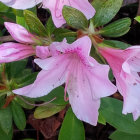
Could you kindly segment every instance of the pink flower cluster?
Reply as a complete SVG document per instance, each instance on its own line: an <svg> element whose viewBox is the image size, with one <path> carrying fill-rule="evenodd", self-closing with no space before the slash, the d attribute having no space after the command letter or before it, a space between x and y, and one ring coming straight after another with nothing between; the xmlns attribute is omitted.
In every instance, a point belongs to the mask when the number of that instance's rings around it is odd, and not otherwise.
<svg viewBox="0 0 140 140"><path fill-rule="evenodd" d="M67 42L65 38L62 42L54 42L49 46L38 46L37 41L40 38L30 33L24 28L19 25L12 23L5 22L5 26L11 35L18 43L11 43L13 42L5 43L0 45L0 63L10 62L19 60L35 54L40 58L34 60L34 62L40 66L41 70L33 84L27 86L13 91L16 95L17 94L34 98L46 95L50 92L55 88L65 83L65 100L67 100L66 93L68 93L68 97L74 113L79 119L89 123L93 125L97 125L98 115L98 110L100 106L100 98L112 95L114 93L118 90L122 95L124 100L123 113L125 114L129 113L133 113L135 121L140 115L140 46L133 46L125 50L116 49L103 47L99 47L98 50L101 54L107 61L113 71L117 83L116 86L112 84L108 78L109 66L107 65L100 64L93 58L90 55L91 46L92 46L90 38L87 36L78 39L70 45ZM50 9L54 23L58 27L62 26L65 22L65 21L62 15L62 9L64 5L72 6L83 12L85 16L89 19L93 17L95 13L94 9L87 0L79 1L81 0L23 0L4 0L0 0L2 2L12 7L19 9L24 9L32 7L37 4L42 2L44 8Z"/></svg>

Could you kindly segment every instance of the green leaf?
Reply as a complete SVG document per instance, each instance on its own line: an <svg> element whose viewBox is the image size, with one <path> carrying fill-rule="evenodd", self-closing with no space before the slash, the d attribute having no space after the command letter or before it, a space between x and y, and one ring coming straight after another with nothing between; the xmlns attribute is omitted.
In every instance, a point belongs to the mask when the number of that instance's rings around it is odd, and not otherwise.
<svg viewBox="0 0 140 140"><path fill-rule="evenodd" d="M108 97L109 98L103 98L101 103L100 111L105 119L106 121L107 122L114 127L120 131L132 134L140 134L140 119L139 119L136 121L134 121L131 114L125 115L122 114L122 101L112 98Z"/></svg>
<svg viewBox="0 0 140 140"><path fill-rule="evenodd" d="M112 140L140 140L140 135L138 135L126 133L119 131L115 131L114 134L113 132L109 138ZM127 127L127 126L126 125L126 127Z"/></svg>
<svg viewBox="0 0 140 140"><path fill-rule="evenodd" d="M19 10L13 9L13 10L16 15L16 23L21 25L27 29L28 31L29 29L29 28L25 20L24 14L23 13L24 11L23 10ZM32 7L34 8L28 9L28 10L32 11L35 15L36 13L36 7Z"/></svg>
<svg viewBox="0 0 140 140"><path fill-rule="evenodd" d="M12 140L13 132L13 130L12 127L10 131L7 135L1 128L0 126L0 139L3 140Z"/></svg>
<svg viewBox="0 0 140 140"><path fill-rule="evenodd" d="M108 22L112 20L112 19L117 13L121 7L122 5L123 0L93 0L92 4L96 11L96 13L94 17L93 18L94 25L97 26L95 27L101 26L108 23Z"/></svg>
<svg viewBox="0 0 140 140"><path fill-rule="evenodd" d="M16 21L16 17L15 17L14 13L7 11L9 12L0 12L0 15L4 20L5 21L9 20L10 21L15 22ZM7 17L5 18L2 17ZM2 20L2 22L3 22L3 21Z"/></svg>
<svg viewBox="0 0 140 140"><path fill-rule="evenodd" d="M134 18L136 21L140 23L140 16L138 16Z"/></svg>
<svg viewBox="0 0 140 140"><path fill-rule="evenodd" d="M34 116L36 119L40 119L47 118L54 115L55 114L59 112L65 108L65 105L57 105L50 103L46 104L48 105L38 107L35 109Z"/></svg>
<svg viewBox="0 0 140 140"><path fill-rule="evenodd" d="M83 13L76 9L69 6L64 6L62 11L64 19L65 19L68 25L74 28L79 29L83 29L88 28L88 21Z"/></svg>
<svg viewBox="0 0 140 140"><path fill-rule="evenodd" d="M4 23L4 19L0 17L0 24L3 25ZM3 34L1 30L0 32L0 36L4 35Z"/></svg>
<svg viewBox="0 0 140 140"><path fill-rule="evenodd" d="M21 76L21 73L25 68L27 64L27 59L24 59L19 61L8 63L6 65L6 74L7 72L8 79L16 78Z"/></svg>
<svg viewBox="0 0 140 140"><path fill-rule="evenodd" d="M24 13L25 20L31 32L36 33L38 35L43 36L47 36L47 32L45 27L44 26L38 18L34 13L28 10L25 10Z"/></svg>
<svg viewBox="0 0 140 140"><path fill-rule="evenodd" d="M0 96L0 109L2 108L5 103L5 96ZM0 91L0 95L2 94Z"/></svg>
<svg viewBox="0 0 140 140"><path fill-rule="evenodd" d="M39 100L47 102L55 98L57 98L55 100L51 102L51 103L59 105L65 105L69 103L65 101L64 100L64 89L61 85L60 87L56 88L47 95L36 99Z"/></svg>
<svg viewBox="0 0 140 140"><path fill-rule="evenodd" d="M107 37L119 37L125 34L129 31L131 23L131 19L129 18L122 18L124 19L120 19L108 25L99 31L99 35L100 34Z"/></svg>
<svg viewBox="0 0 140 140"><path fill-rule="evenodd" d="M16 125L19 130L24 130L25 126L26 126L26 119L25 114L23 110L20 105L19 105L14 101L12 101L11 105L13 117L13 119Z"/></svg>
<svg viewBox="0 0 140 140"><path fill-rule="evenodd" d="M110 81L111 81L115 78L114 77L112 70L110 68L109 73L109 75L108 76Z"/></svg>
<svg viewBox="0 0 140 140"><path fill-rule="evenodd" d="M98 44L99 46L106 47L110 47L114 48L125 49L131 46L131 45L120 41L112 40L104 40L102 43Z"/></svg>
<svg viewBox="0 0 140 140"><path fill-rule="evenodd" d="M46 27L48 37L49 36L51 36L55 29L55 26L53 22L52 17L50 17L47 22Z"/></svg>
<svg viewBox="0 0 140 140"><path fill-rule="evenodd" d="M31 73L30 69L28 72L28 69L26 69L22 72L22 76L17 79L15 79L15 81L17 84L18 88L25 86L26 86L33 83L35 80L37 76L38 72ZM26 73L25 74L25 72L26 72Z"/></svg>
<svg viewBox="0 0 140 140"><path fill-rule="evenodd" d="M0 2L0 12L7 12L9 9L9 7Z"/></svg>
<svg viewBox="0 0 140 140"><path fill-rule="evenodd" d="M54 35L55 37L55 41L59 41L60 43L65 37L67 39L68 43L73 43L71 42L75 41L77 34L77 33L70 30L61 28L57 28L56 30L55 28Z"/></svg>
<svg viewBox="0 0 140 140"><path fill-rule="evenodd" d="M83 123L79 120L78 120L72 111L72 110L70 107L69 110L67 112L61 127L58 140L65 140L63 139L68 140L85 140L85 135Z"/></svg>
<svg viewBox="0 0 140 140"><path fill-rule="evenodd" d="M10 107L8 107L4 109L0 109L0 126L3 131L7 134L9 133L12 128L12 113Z"/></svg>
<svg viewBox="0 0 140 140"><path fill-rule="evenodd" d="M100 123L104 125L106 125L106 123L105 119L101 113L102 112L99 112L98 121Z"/></svg>
<svg viewBox="0 0 140 140"><path fill-rule="evenodd" d="M24 16L23 11L24 10L17 10L15 11L16 15L16 23L19 24L29 30L28 24L27 26Z"/></svg>

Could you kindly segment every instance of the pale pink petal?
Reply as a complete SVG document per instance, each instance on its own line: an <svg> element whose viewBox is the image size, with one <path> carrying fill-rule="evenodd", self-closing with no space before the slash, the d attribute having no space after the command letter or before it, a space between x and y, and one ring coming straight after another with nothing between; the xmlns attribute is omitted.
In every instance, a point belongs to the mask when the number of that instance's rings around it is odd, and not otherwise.
<svg viewBox="0 0 140 140"><path fill-rule="evenodd" d="M32 46L25 45L17 43L13 43L9 42L10 43L5 43L0 45L0 63L5 63L15 61L20 60L35 54L35 51L32 47Z"/></svg>
<svg viewBox="0 0 140 140"><path fill-rule="evenodd" d="M37 56L42 59L44 59L50 56L51 56L51 54L47 46L46 47L42 46L36 46L36 56Z"/></svg>
<svg viewBox="0 0 140 140"><path fill-rule="evenodd" d="M53 42L49 47L50 52L52 56L56 56L60 54L61 54L60 50L58 49L64 46L67 47L68 43L67 45L67 40L64 38L62 42Z"/></svg>
<svg viewBox="0 0 140 140"><path fill-rule="evenodd" d="M17 42L29 44L34 44L35 43L34 39L36 38L23 27L21 25L9 22L5 22L4 24L6 28L11 35Z"/></svg>
<svg viewBox="0 0 140 140"><path fill-rule="evenodd" d="M123 71L129 74L131 73L130 66L127 62L124 62L122 65L122 67Z"/></svg>
<svg viewBox="0 0 140 140"><path fill-rule="evenodd" d="M108 65L104 65L97 63L97 60L95 63L95 59L91 58L90 61L93 63L94 67L89 70L91 71L84 73L88 76L86 77L89 77L89 82L91 86L92 92L94 96L94 98L99 98L109 96L115 93L117 90L116 86L111 83L108 77L109 69L110 69Z"/></svg>
<svg viewBox="0 0 140 140"><path fill-rule="evenodd" d="M69 77L67 90L69 97L69 101L72 107L73 112L74 112L78 119L79 119L88 123L93 124L91 125L95 125L97 124L98 116L98 111L100 104L100 100L98 99L94 99L93 94L95 93L92 93L91 86L94 86L89 84L91 83L87 81L90 80L87 78L90 78L86 76L85 73L86 70L82 68L81 67L82 64L79 64L77 60L73 66L74 67L75 65L75 69L71 70L73 71L67 76Z"/></svg>
<svg viewBox="0 0 140 140"><path fill-rule="evenodd" d="M70 6L77 9L82 12L83 12L83 13L87 18L88 19L92 18L93 17L95 13L95 9L92 6L88 1L89 0L81 0L83 1L77 0L43 0L43 6L44 8L48 8L51 12L52 16L52 18L56 27L61 27L65 22L66 24L66 22L63 17L62 12L63 6L65 5Z"/></svg>
<svg viewBox="0 0 140 140"><path fill-rule="evenodd" d="M0 0L2 2L6 5L13 8L18 9L26 9L31 8L38 4L42 2L42 0Z"/></svg>
<svg viewBox="0 0 140 140"><path fill-rule="evenodd" d="M0 0L0 2L4 3L8 3L12 1L13 0Z"/></svg>
<svg viewBox="0 0 140 140"><path fill-rule="evenodd" d="M62 64L60 63L64 63L65 60L65 63L69 63L70 60L66 58L68 58L67 55L58 55L60 56L56 56L45 59L41 60L43 59L35 59L34 61L38 66L39 64L39 68L40 67L44 70L49 70L54 68L55 66L57 68L58 67Z"/></svg>
<svg viewBox="0 0 140 140"><path fill-rule="evenodd" d="M137 110L133 112L133 118L135 121L139 118L140 114L140 110ZM139 107L140 109L140 106Z"/></svg>
<svg viewBox="0 0 140 140"><path fill-rule="evenodd" d="M134 120L138 119L138 118L140 115L140 93L139 95L140 87L140 83L137 83L133 84L127 84L127 92L126 92L127 94L124 99L123 112L124 113L122 114L133 113Z"/></svg>
<svg viewBox="0 0 140 140"><path fill-rule="evenodd" d="M68 44L67 45L66 40L65 38L61 44L56 46L56 49L61 52L67 53L74 52L74 51L79 53L80 55L88 57L86 56L89 56L90 51L91 47L91 41L89 37L88 36L84 36L84 37L78 39L74 42L72 44Z"/></svg>
<svg viewBox="0 0 140 140"><path fill-rule="evenodd" d="M77 9L83 13L86 17L88 19L92 18L95 14L95 10L92 5L87 1L89 0L82 0L82 3L81 0L70 0L70 6Z"/></svg>
<svg viewBox="0 0 140 140"><path fill-rule="evenodd" d="M140 72L140 54L135 55L133 58L133 56L129 58L126 62L126 64L127 62L131 70L136 72ZM140 48L139 50L136 51L139 52L140 52Z"/></svg>
<svg viewBox="0 0 140 140"><path fill-rule="evenodd" d="M62 60L61 56L57 59L56 63L52 63L51 69L47 70L42 70L38 75L34 83L31 85L30 86L21 88L13 91L16 94L23 95L28 97L32 97L34 98L46 95L50 92L55 88L61 85L65 82L66 70L69 64L69 63L66 62L68 61L61 61L61 65L59 62L61 60ZM48 60L47 62L49 63ZM44 61L43 59L42 61ZM47 63L46 64L47 66ZM57 65L58 64L60 65Z"/></svg>
<svg viewBox="0 0 140 140"><path fill-rule="evenodd" d="M62 9L62 5L60 5L61 7L59 7L61 8L57 7L57 3L59 3L59 1L57 0L46 0L48 1L44 0L43 1L43 8L47 8L51 11L52 17L54 23L57 28L61 27L65 22L66 24L66 22L63 17L62 14Z"/></svg>

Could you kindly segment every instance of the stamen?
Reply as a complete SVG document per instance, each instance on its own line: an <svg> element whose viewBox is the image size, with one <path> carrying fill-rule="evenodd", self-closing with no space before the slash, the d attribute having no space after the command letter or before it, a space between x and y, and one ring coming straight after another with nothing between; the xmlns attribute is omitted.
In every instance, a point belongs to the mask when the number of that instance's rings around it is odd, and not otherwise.
<svg viewBox="0 0 140 140"><path fill-rule="evenodd" d="M44 106L50 103L56 99L56 97L55 97L49 101L41 104L33 104L27 101L22 97L18 95L17 96L27 104L33 106Z"/></svg>
<svg viewBox="0 0 140 140"><path fill-rule="evenodd" d="M39 8L43 7L43 3L42 3L37 7Z"/></svg>

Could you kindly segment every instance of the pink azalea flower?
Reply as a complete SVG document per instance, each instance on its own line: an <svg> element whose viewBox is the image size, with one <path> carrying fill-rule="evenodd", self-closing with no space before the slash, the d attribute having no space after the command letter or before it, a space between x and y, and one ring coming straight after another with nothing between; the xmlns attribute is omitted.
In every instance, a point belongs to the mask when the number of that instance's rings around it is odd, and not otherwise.
<svg viewBox="0 0 140 140"><path fill-rule="evenodd" d="M123 97L124 101L123 110L123 114L132 113L135 121L140 115L140 75L140 46L132 46L132 47L125 49L127 50L122 50L110 48L99 48L100 53L103 55L111 67L113 71L113 73L116 79L117 86L119 91Z"/></svg>
<svg viewBox="0 0 140 140"><path fill-rule="evenodd" d="M35 54L35 52L37 56L43 59L48 57L48 48L46 47L41 46L37 46L35 49L34 45L36 44L35 40L37 40L37 38L26 30L25 28L17 24L8 22L5 22L5 26L11 35L18 43L8 42L10 43L4 43L0 45L0 63L5 63L20 60Z"/></svg>
<svg viewBox="0 0 140 140"><path fill-rule="evenodd" d="M43 70L38 74L37 78L33 84L27 86L13 91L16 94L22 95L30 97L38 97L46 95L55 88L65 83L65 100L67 91L69 96L69 101L75 114L79 119L84 121L93 125L97 125L98 115L98 111L100 104L100 98L108 96L116 92L116 87L110 82L108 78L109 66L100 64L93 58L89 56L90 51L91 47L91 43L90 38L86 36L79 39L71 44L67 44L65 40L60 43L54 43L50 46L50 50L55 54L53 56L43 60L39 59L35 59L35 63L37 63Z"/></svg>
<svg viewBox="0 0 140 140"><path fill-rule="evenodd" d="M66 24L66 22L63 17L62 12L63 6L65 5L70 6L77 9L83 13L87 18L88 19L92 18L93 17L95 13L95 9L92 6L88 1L89 0L81 0L83 1L79 0L43 0L43 8L47 8L51 11L52 17L53 20L56 27L61 27L65 22Z"/></svg>
<svg viewBox="0 0 140 140"><path fill-rule="evenodd" d="M89 0L81 0L83 1L79 0L0 0L2 2L8 6L9 6L16 9L27 9L33 7L38 4L42 2L43 6L43 8L47 8L51 11L52 17L53 20L55 25L57 26L55 27L61 27L65 22L66 24L66 22L63 17L62 12L63 6L65 5L70 6L77 9L83 13L86 17L88 19L92 18L93 17L95 13L95 9L92 6L88 1Z"/></svg>

